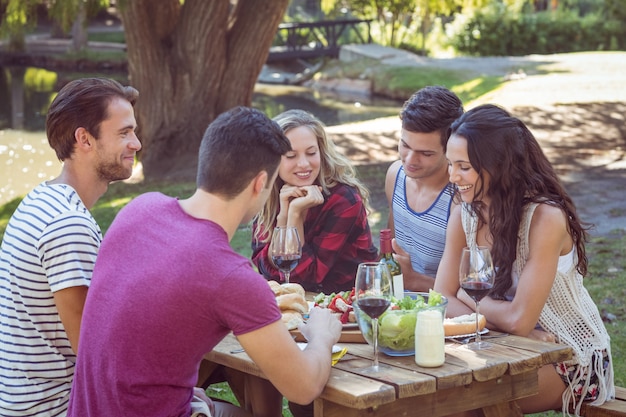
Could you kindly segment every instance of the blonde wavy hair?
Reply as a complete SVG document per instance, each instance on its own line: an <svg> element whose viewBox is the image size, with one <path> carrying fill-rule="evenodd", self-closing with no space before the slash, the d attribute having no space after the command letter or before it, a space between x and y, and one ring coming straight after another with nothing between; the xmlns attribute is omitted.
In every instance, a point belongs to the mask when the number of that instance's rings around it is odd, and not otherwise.
<svg viewBox="0 0 626 417"><path fill-rule="evenodd" d="M321 186L324 194L329 195L329 189L341 183L355 188L361 197L368 213L370 212L369 201L369 192L356 175L356 171L350 160L338 152L333 141L327 137L324 124L313 115L303 110L294 109L285 111L273 118L286 134L291 129L303 126L309 128L316 137L320 152L321 165L319 175L315 182ZM275 224L279 208L279 192L284 183L278 176L267 201L255 220L256 226L254 238L262 243L270 240L270 232Z"/></svg>

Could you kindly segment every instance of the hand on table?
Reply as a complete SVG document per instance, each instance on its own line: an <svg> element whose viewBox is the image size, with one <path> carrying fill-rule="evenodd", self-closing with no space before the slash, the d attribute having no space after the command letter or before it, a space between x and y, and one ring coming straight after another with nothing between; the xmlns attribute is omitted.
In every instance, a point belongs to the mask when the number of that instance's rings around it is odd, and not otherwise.
<svg viewBox="0 0 626 417"><path fill-rule="evenodd" d="M540 329L533 329L529 334L527 337L536 340L552 343L556 343L556 338L554 334L545 331Z"/></svg>

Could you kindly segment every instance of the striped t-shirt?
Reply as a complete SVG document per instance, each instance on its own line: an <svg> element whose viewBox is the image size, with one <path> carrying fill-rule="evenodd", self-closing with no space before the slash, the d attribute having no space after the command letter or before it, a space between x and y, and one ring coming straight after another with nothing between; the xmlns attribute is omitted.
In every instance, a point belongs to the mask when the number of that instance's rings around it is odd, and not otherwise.
<svg viewBox="0 0 626 417"><path fill-rule="evenodd" d="M453 195L453 186L449 183L442 191L430 207L425 212L416 212L409 207L406 192L406 177L403 167L399 168L392 198L392 207L395 238L400 246L410 255L412 266L414 271L430 276L435 277L444 248L446 231Z"/></svg>
<svg viewBox="0 0 626 417"><path fill-rule="evenodd" d="M43 183L25 196L8 223L0 250L0 416L64 416L66 412L76 359L57 311L52 292L75 286L89 286L97 254L102 238L100 228L73 188L67 185L47 185Z"/></svg>

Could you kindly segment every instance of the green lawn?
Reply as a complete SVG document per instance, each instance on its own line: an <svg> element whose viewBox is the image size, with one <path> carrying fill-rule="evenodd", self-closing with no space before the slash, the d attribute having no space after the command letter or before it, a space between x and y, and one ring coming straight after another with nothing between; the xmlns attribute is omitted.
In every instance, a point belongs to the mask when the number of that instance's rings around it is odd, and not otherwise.
<svg viewBox="0 0 626 417"><path fill-rule="evenodd" d="M626 234L616 233L608 237L592 239L587 246L590 263L588 276L585 280L587 289L599 307L612 340L612 352L614 360L615 382L617 386L626 386L626 362L622 359L626 353L626 327L624 323L626 313ZM140 193L157 190L169 195L184 198L192 194L195 188L194 183L169 183L135 184L116 183L111 186L92 211L104 233L119 210L134 197ZM359 174L374 193L376 185L382 187L384 180L384 169L376 165L359 167ZM246 256L250 256L250 228L242 225L231 243L236 251ZM384 226L387 215L387 207L380 201L374 206L371 214L373 235L377 241L378 231ZM217 384L208 388L209 395L231 401L235 401L227 384ZM17 205L18 199L0 207L0 236L2 235L7 221ZM551 412L535 414L534 417L555 417L561 414ZM285 408L285 417L291 417L289 411Z"/></svg>
<svg viewBox="0 0 626 417"><path fill-rule="evenodd" d="M626 296L626 235L616 233L608 237L593 239L587 246L590 261L589 276L585 281L588 289L603 315L607 327L612 339L612 352L614 360L616 386L626 386L626 363L623 359L626 340L624 321L626 314L625 300ZM168 195L184 198L192 194L196 185L187 181L182 183L150 183L130 184L120 183L112 184L107 192L91 211L105 233L118 211L133 198L141 193L158 190ZM496 87L503 81L493 78L464 78L457 73L450 73L439 71L424 73L414 69L406 73L399 69L397 75L403 75L394 78L392 73L385 75L399 84L395 88L412 92L427 84L435 84L446 85L458 94L466 102ZM384 183L385 167L378 164L359 166L359 175L368 186L372 194L379 197L373 201L373 210L370 217L373 236L378 242L378 231L386 224L387 210L382 191ZM238 230L231 243L234 250L246 256L250 256L250 228L244 225ZM0 238L3 234L8 219L19 203L19 198L4 205L0 205ZM209 388L209 395L233 401L234 399L226 384L218 384ZM557 413L541 413L534 416L557 416ZM287 409L284 415L291 417Z"/></svg>

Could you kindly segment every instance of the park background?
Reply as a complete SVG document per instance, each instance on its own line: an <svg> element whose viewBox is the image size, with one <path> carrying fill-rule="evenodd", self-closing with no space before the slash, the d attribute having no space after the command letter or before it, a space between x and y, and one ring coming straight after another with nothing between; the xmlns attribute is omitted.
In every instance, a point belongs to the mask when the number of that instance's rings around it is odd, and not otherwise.
<svg viewBox="0 0 626 417"><path fill-rule="evenodd" d="M283 2L284 9L276 22L318 21L325 19L371 19L372 45L354 45L358 58L329 57L269 67L270 73L300 75L300 85L281 86L297 93L282 100L263 93L273 88L258 82L268 66L260 65L251 87L258 100L238 104L252 104L272 116L288 108L310 106L310 96L314 97L313 113L328 113L329 132L345 154L353 160L372 195L371 223L374 239L385 224L388 210L383 191L384 173L397 154L398 114L402 101L423 85L442 84L459 94L468 108L487 101L503 105L531 127L574 199L584 220L594 224L589 242L590 272L586 285L600 309L612 339L617 386L626 384L624 308L626 272L626 211L624 207L626 116L626 2L618 0L552 1L299 1ZM71 1L56 2L0 0L0 16L4 22L0 50L0 92L8 97L0 99L0 114L11 114L16 73L25 88L24 101L35 106L37 114L24 116L22 129L14 129L12 117L0 118L0 199L0 235L22 195L39 182L59 173L61 167L48 148L42 129L46 109L58 88L73 77L88 75L116 76L127 82L132 56L115 2L87 1L88 10L73 10ZM138 193L154 190L185 198L193 191L194 165L185 163L143 175L140 169L131 181L113 184L92 211L104 233L117 212ZM36 8L23 15L21 52L19 30L8 28L6 22L17 6L32 5ZM250 254L250 228L243 224L232 243L237 252ZM13 60L43 58L44 66L23 66L16 72ZM171 128L163 142L175 144L189 132ZM153 16L148 4L135 0L138 15ZM156 32L151 36L181 37L176 28L183 24L182 17L166 35ZM210 395L229 395L226 385L211 387ZM151 99L165 108L167 96L151 95ZM152 166L161 167L162 159L155 157ZM249 8L259 2L238 1ZM217 107L206 106L206 113L215 113ZM388 99L382 107L376 104L381 97ZM68 6L49 9L44 4ZM85 35L87 43L74 42ZM31 24L34 11L38 23ZM343 94L326 96L327 91ZM179 64L165 60L171 67Z"/></svg>

